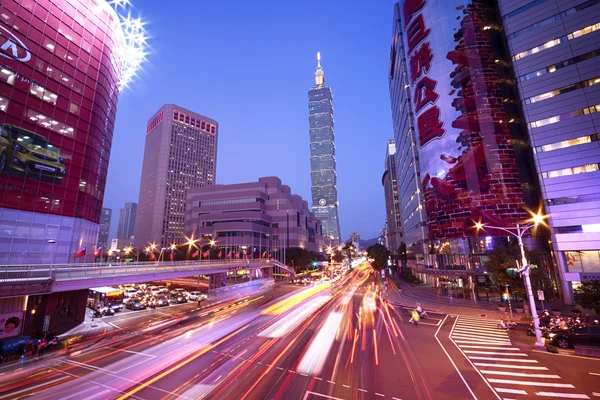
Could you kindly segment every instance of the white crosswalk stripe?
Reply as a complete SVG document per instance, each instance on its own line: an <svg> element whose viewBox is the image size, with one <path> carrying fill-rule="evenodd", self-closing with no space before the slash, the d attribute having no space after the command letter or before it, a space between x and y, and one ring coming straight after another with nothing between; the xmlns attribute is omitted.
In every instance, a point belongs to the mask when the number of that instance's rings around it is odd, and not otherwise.
<svg viewBox="0 0 600 400"><path fill-rule="evenodd" d="M529 357L528 353L523 353L518 347L514 347L507 331L498 329L498 322L468 317L458 317L453 328L450 336L455 345L459 348L463 355L468 358L474 367L478 369L482 376L501 398L508 400L503 394L520 399L529 398L535 398L541 400L545 398L580 399L591 399L588 395L576 392L575 386L567 382L561 382L561 376L550 372L548 368L538 365L538 361Z"/></svg>

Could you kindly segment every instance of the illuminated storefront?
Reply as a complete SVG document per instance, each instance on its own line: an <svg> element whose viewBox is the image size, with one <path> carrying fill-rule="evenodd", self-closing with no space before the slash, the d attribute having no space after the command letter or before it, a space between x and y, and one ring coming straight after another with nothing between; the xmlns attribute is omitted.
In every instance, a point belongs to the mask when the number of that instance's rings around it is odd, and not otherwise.
<svg viewBox="0 0 600 400"><path fill-rule="evenodd" d="M135 26L129 21L123 21L105 0L6 0L0 6L0 263L28 263L73 262L77 253L82 261L92 257L97 238L119 92L132 77L132 65L143 59L143 51L132 51L127 29L143 30L141 23Z"/></svg>

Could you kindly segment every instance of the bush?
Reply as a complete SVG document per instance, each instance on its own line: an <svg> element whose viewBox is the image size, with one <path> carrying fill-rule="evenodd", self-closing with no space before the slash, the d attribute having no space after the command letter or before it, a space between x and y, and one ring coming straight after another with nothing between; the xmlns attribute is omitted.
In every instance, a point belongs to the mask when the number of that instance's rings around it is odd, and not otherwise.
<svg viewBox="0 0 600 400"><path fill-rule="evenodd" d="M575 314L581 314L582 312L581 310L577 309L571 309L571 312Z"/></svg>
<svg viewBox="0 0 600 400"><path fill-rule="evenodd" d="M546 344L546 349L551 353L559 353L558 349L554 346L550 344Z"/></svg>
<svg viewBox="0 0 600 400"><path fill-rule="evenodd" d="M561 310L562 309L556 308L552 308L551 311L560 312Z"/></svg>

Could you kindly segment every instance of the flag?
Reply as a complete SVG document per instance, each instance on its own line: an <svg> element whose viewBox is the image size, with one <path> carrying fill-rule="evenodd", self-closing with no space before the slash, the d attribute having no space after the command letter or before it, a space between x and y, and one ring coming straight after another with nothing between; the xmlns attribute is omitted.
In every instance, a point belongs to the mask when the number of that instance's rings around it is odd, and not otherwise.
<svg viewBox="0 0 600 400"><path fill-rule="evenodd" d="M217 258L219 258L220 259L222 255L222 251L219 251L218 255L217 253Z"/></svg>
<svg viewBox="0 0 600 400"><path fill-rule="evenodd" d="M210 250L208 250L202 254L202 257L207 258L210 256Z"/></svg>
<svg viewBox="0 0 600 400"><path fill-rule="evenodd" d="M232 258L231 257L231 251L228 251L226 257L228 259Z"/></svg>
<svg viewBox="0 0 600 400"><path fill-rule="evenodd" d="M272 253L269 253L268 256L268 258L272 258Z"/></svg>
<svg viewBox="0 0 600 400"><path fill-rule="evenodd" d="M193 258L194 258L198 257L199 253L199 251L197 250L190 256Z"/></svg>
<svg viewBox="0 0 600 400"><path fill-rule="evenodd" d="M150 256L151 261L152 260L155 260L156 258L155 254L154 253L153 251Z"/></svg>
<svg viewBox="0 0 600 400"><path fill-rule="evenodd" d="M83 247L83 248L75 253L75 257L77 258L84 257L86 254L86 247Z"/></svg>
<svg viewBox="0 0 600 400"><path fill-rule="evenodd" d="M240 253L238 252L235 253L235 258L238 259L240 258Z"/></svg>
<svg viewBox="0 0 600 400"><path fill-rule="evenodd" d="M262 253L261 258L265 258L267 253L265 252L267 251L263 252L263 255Z"/></svg>
<svg viewBox="0 0 600 400"><path fill-rule="evenodd" d="M174 261L174 254L172 251L169 256L170 261Z"/></svg>
<svg viewBox="0 0 600 400"><path fill-rule="evenodd" d="M100 257L102 253L102 246L99 247L95 250L94 255L96 257Z"/></svg>

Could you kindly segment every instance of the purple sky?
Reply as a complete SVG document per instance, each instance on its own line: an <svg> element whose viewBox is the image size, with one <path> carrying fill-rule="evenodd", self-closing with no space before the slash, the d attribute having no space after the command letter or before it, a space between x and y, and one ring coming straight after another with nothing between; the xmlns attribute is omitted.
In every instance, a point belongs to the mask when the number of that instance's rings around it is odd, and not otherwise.
<svg viewBox="0 0 600 400"><path fill-rule="evenodd" d="M333 89L338 183L342 237L347 240L351 232L360 232L362 239L377 237L385 221L384 193L381 183L387 139L393 136L387 81L393 10L393 0L363 1L320 0L288 1L273 0L239 1L132 0L135 10L147 23L151 53L143 71L133 85L120 96L105 197L104 206L113 209L111 238L115 236L119 211L127 201L138 201L146 122L163 103L174 103L217 120L220 125L218 150L217 183L222 184L253 181L262 176L278 176L298 194L310 202L310 177L307 90L314 84L313 75L316 65L316 52L320 50L327 84Z"/></svg>

